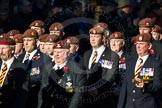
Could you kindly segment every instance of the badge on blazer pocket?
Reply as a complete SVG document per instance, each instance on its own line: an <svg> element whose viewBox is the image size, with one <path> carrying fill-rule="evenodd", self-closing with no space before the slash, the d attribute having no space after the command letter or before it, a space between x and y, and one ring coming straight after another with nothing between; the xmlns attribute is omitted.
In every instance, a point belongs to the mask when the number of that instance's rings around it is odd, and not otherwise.
<svg viewBox="0 0 162 108"><path fill-rule="evenodd" d="M100 59L99 62L101 65L101 67L105 68L112 69L113 61L111 61Z"/></svg>
<svg viewBox="0 0 162 108"><path fill-rule="evenodd" d="M141 76L143 81L145 82L143 83L148 83L153 81L154 72L154 68L142 68L140 72L140 76Z"/></svg>
<svg viewBox="0 0 162 108"><path fill-rule="evenodd" d="M35 68L32 68L31 71L30 76L34 76L39 74L40 72L40 71L39 67Z"/></svg>

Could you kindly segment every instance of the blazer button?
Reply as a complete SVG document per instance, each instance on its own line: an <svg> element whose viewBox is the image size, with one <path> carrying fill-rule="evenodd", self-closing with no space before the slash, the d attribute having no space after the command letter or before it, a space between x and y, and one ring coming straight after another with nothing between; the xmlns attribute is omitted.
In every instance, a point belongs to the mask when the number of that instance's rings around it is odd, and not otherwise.
<svg viewBox="0 0 162 108"><path fill-rule="evenodd" d="M135 100L136 99L132 99L133 103Z"/></svg>
<svg viewBox="0 0 162 108"><path fill-rule="evenodd" d="M131 92L135 93L137 91L134 90Z"/></svg>

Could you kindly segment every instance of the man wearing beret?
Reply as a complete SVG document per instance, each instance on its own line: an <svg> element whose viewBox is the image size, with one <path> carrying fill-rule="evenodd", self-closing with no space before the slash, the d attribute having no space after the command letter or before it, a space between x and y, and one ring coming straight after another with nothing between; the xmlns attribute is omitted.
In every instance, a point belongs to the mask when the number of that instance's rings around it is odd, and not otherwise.
<svg viewBox="0 0 162 108"><path fill-rule="evenodd" d="M44 34L45 31L44 26L44 22L40 20L36 20L32 22L29 27L31 28L29 29L33 29L37 31L39 36L43 34Z"/></svg>
<svg viewBox="0 0 162 108"><path fill-rule="evenodd" d="M110 48L104 46L102 41L103 39L104 32L104 28L100 27L94 27L89 30L90 38L90 42L92 49L88 50L84 55L84 67L87 71L87 90L85 98L85 104L84 108L88 108L91 107L96 108L100 108L98 107L104 108L108 107L115 108L115 105L113 97L113 92L112 94L113 88L112 90L113 85L115 82L115 76L118 71L118 65L119 59L118 55L114 52L110 50ZM102 96L103 94L107 96Z"/></svg>
<svg viewBox="0 0 162 108"><path fill-rule="evenodd" d="M40 35L38 41L39 39L39 48L40 52L45 53L46 53L46 47L45 49L46 45L46 38L47 38L49 34L42 34L44 35Z"/></svg>
<svg viewBox="0 0 162 108"><path fill-rule="evenodd" d="M155 25L152 29L152 32L151 32L153 39L159 42L160 41L161 41L162 34L162 30L160 26L159 25Z"/></svg>
<svg viewBox="0 0 162 108"><path fill-rule="evenodd" d="M52 71L43 74L42 87L41 86L42 90L41 89L43 99L42 108L53 108L51 107L58 108L80 108L81 106L82 97L84 92L83 86L86 80L86 77L84 73L83 75L83 70L79 68L79 66L73 61L68 59L69 48L70 48L69 44L62 40L58 42L57 42L55 47L54 50L54 66L52 67Z"/></svg>
<svg viewBox="0 0 162 108"><path fill-rule="evenodd" d="M29 81L29 87L30 93L28 97L28 99L27 108L36 108L38 105L38 93L40 88L41 76L44 71L46 65L48 65L47 62L45 66L44 62L46 58L47 57L36 48L37 38L38 40L38 35L37 31L36 31L33 29L27 29L23 34L23 39L24 47L25 51L20 55L19 54L18 60L19 60L26 65L28 71Z"/></svg>
<svg viewBox="0 0 162 108"><path fill-rule="evenodd" d="M14 41L16 42L15 49L15 55L13 55L17 58L20 54L22 54L24 50L23 45L23 39L22 35L24 34L17 34L13 36Z"/></svg>
<svg viewBox="0 0 162 108"><path fill-rule="evenodd" d="M12 39L14 35L19 34L20 34L20 31L16 29L13 29L7 32L7 36L8 36Z"/></svg>
<svg viewBox="0 0 162 108"><path fill-rule="evenodd" d="M51 34L49 35L54 34L58 36L62 39L65 34L64 29L64 25L63 27L62 23L58 22L56 22L52 24L49 29L49 34Z"/></svg>
<svg viewBox="0 0 162 108"><path fill-rule="evenodd" d="M117 108L160 108L159 105L157 96L162 84L161 80L162 66L161 62L153 57L149 54L149 50L152 46L151 41L151 35L149 34L144 33L142 34L137 35L136 40L136 49L138 56L139 57L134 57L133 59L129 59L126 63L126 71L125 78L123 82L121 90L119 99L118 106Z"/></svg>
<svg viewBox="0 0 162 108"><path fill-rule="evenodd" d="M45 48L46 50L46 54L49 55L50 58L51 56L52 60L54 56L53 55L54 48L56 43L60 40L60 37L54 34L50 34L52 35L48 35L48 37L46 39L46 44Z"/></svg>
<svg viewBox="0 0 162 108"><path fill-rule="evenodd" d="M70 59L82 65L82 56L79 52L79 39L77 37L73 36L70 36L65 39L65 40L69 45L70 43L69 55Z"/></svg>
<svg viewBox="0 0 162 108"><path fill-rule="evenodd" d="M139 25L139 32L140 34L147 33L151 34L152 28L154 27L154 23L152 19L150 18L144 18L141 20L140 21L138 25ZM160 59L161 62L162 60L162 44L158 42L152 38L152 46L151 50L150 50L152 54L153 54L156 59ZM135 48L135 44L132 48L131 55L133 56L137 56L136 49Z"/></svg>
<svg viewBox="0 0 162 108"><path fill-rule="evenodd" d="M27 81L27 74L25 70L25 65L18 61L14 56L15 45L15 41L10 38L7 36L1 36L0 39L0 59L1 57L0 64L1 68L0 73L0 107L3 108L25 108L26 98L28 91L27 85L25 84Z"/></svg>

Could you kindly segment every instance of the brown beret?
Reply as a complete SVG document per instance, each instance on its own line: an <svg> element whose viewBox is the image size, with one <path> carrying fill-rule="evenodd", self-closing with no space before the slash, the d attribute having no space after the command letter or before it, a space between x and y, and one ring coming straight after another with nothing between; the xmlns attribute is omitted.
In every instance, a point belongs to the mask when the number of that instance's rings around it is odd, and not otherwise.
<svg viewBox="0 0 162 108"><path fill-rule="evenodd" d="M58 42L60 39L60 37L54 34L50 35L48 35L47 39L46 37L46 42Z"/></svg>
<svg viewBox="0 0 162 108"><path fill-rule="evenodd" d="M14 36L16 34L20 34L20 31L15 29L8 31L7 34L9 36Z"/></svg>
<svg viewBox="0 0 162 108"><path fill-rule="evenodd" d="M104 28L100 27L94 27L89 30L89 34L104 34L105 32Z"/></svg>
<svg viewBox="0 0 162 108"><path fill-rule="evenodd" d="M32 29L27 29L23 34L23 38L28 37L34 38L38 38L38 34L36 30Z"/></svg>
<svg viewBox="0 0 162 108"><path fill-rule="evenodd" d="M142 33L144 34L140 34L136 36L136 42L151 42L151 35L147 33Z"/></svg>
<svg viewBox="0 0 162 108"><path fill-rule="evenodd" d="M67 37L65 40L67 43L72 44L79 44L79 39L78 38L74 36L69 36L71 37Z"/></svg>
<svg viewBox="0 0 162 108"><path fill-rule="evenodd" d="M44 22L40 20L37 20L33 21L30 25L31 28L33 26L38 27L44 27Z"/></svg>
<svg viewBox="0 0 162 108"><path fill-rule="evenodd" d="M65 40L61 40L57 42L54 49L69 49L70 48L70 44L68 44Z"/></svg>
<svg viewBox="0 0 162 108"><path fill-rule="evenodd" d="M111 34L109 38L109 40L114 39L124 39L124 34L120 32L115 32Z"/></svg>
<svg viewBox="0 0 162 108"><path fill-rule="evenodd" d="M44 34L40 35L38 40L41 42L46 42L46 38L47 38L49 34Z"/></svg>
<svg viewBox="0 0 162 108"><path fill-rule="evenodd" d="M141 20L140 20L138 25L141 27L153 27L154 24L152 19L150 18L145 18Z"/></svg>
<svg viewBox="0 0 162 108"><path fill-rule="evenodd" d="M60 31L64 29L62 28L64 28L62 24L58 22L53 23L50 27L49 30L50 31Z"/></svg>
<svg viewBox="0 0 162 108"><path fill-rule="evenodd" d="M22 35L24 34L17 34L13 36L14 41L17 43L23 43L23 39Z"/></svg>
<svg viewBox="0 0 162 108"><path fill-rule="evenodd" d="M1 35L0 38L0 45L15 45L15 41L12 39L8 37L10 36L5 36Z"/></svg>
<svg viewBox="0 0 162 108"><path fill-rule="evenodd" d="M96 27L101 27L105 29L108 29L108 25L107 24L103 22L98 22L100 23L97 23L93 26Z"/></svg>
<svg viewBox="0 0 162 108"><path fill-rule="evenodd" d="M160 26L159 25L155 25L152 30L153 32L162 33L162 30Z"/></svg>

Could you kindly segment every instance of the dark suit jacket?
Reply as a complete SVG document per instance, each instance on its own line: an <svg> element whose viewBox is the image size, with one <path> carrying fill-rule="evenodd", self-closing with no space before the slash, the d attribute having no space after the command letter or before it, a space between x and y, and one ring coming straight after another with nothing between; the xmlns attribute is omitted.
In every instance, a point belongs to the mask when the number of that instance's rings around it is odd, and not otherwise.
<svg viewBox="0 0 162 108"><path fill-rule="evenodd" d="M50 72L45 73L43 74L42 83L40 94L42 94L43 101L42 102L41 108L52 108L50 107L54 106L54 108L80 108L81 106L82 96L84 93L80 90L84 90L83 87L83 86L86 81L86 77L84 73L83 75L83 70L79 68L78 64L77 64L73 61L69 60L66 65L69 69L68 73L70 74L72 85L74 89L74 93L67 93L65 88L66 80L66 73L63 68L59 70L54 70L54 69ZM62 80L61 83L57 83L61 80ZM82 87L82 89L79 88ZM51 68L53 68L52 66Z"/></svg>
<svg viewBox="0 0 162 108"><path fill-rule="evenodd" d="M84 57L84 62L85 68L87 71L87 75L88 79L87 84L87 94L85 98L85 99L90 98L92 102L85 101L85 105L86 103L85 108L88 107L93 107L95 108L100 107L104 108L106 106L110 106L111 108L115 107L113 105L113 100L111 95L112 95L113 84L115 81L115 76L118 71L118 67L119 57L116 53L112 51L108 48L106 48L102 54L99 61L105 61L105 60L113 62L112 67L113 68L105 68L101 66L101 63L99 63L93 64L90 70L88 69L89 61L90 55L91 57L92 50L85 52ZM91 93L91 89L95 89L94 91L92 90L92 92L96 92L98 94L94 96L90 95L89 94L89 89ZM102 96L104 97L100 96L103 95L105 92L106 96ZM98 99L98 96L103 97ZM96 98L96 100L94 99L92 98ZM88 103L89 105L86 104Z"/></svg>
<svg viewBox="0 0 162 108"><path fill-rule="evenodd" d="M125 79L124 79L121 90L118 104L118 108L159 108L157 98L157 96L156 96L158 92L161 87L161 79L162 67L161 62L155 59L150 55L144 64L142 68L154 68L154 72L153 81L146 84L145 85L143 89L140 89L136 87L134 83L132 83L132 79L134 78L134 71L137 59L137 58L132 59L128 61L127 62ZM140 75L139 77L141 77Z"/></svg>
<svg viewBox="0 0 162 108"><path fill-rule="evenodd" d="M48 66L51 62L48 56L42 53L38 50L37 51L34 55L32 59L30 60L28 64L26 64L26 68L27 68L29 81L28 86L30 92L28 101L27 106L29 108L36 108L38 105L38 91L39 93L41 83L42 77L43 72L46 72L46 70ZM18 60L22 62L25 56L25 53L27 52L23 52L20 56L19 54Z"/></svg>
<svg viewBox="0 0 162 108"><path fill-rule="evenodd" d="M0 107L3 108L25 108L27 95L28 92L26 84L27 80L27 74L25 70L25 65L20 62L15 58L15 59L11 65L6 77L5 78L3 85L0 89L0 94L1 92L0 99L1 102ZM0 59L0 66L2 65L2 61Z"/></svg>

